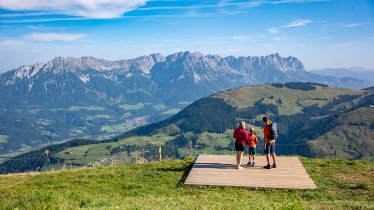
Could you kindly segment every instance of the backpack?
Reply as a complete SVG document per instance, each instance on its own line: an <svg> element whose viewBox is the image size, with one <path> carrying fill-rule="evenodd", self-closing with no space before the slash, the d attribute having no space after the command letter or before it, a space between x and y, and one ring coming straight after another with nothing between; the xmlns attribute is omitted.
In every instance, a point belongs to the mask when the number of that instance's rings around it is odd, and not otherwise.
<svg viewBox="0 0 374 210"><path fill-rule="evenodd" d="M273 123L269 125L269 136L268 134L267 138L272 139L276 139L278 137L278 133L277 124L275 123Z"/></svg>

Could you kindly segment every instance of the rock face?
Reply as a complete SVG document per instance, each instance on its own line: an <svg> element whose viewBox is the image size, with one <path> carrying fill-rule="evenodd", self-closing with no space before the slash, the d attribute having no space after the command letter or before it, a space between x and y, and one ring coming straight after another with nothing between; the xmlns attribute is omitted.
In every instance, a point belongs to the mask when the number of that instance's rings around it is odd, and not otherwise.
<svg viewBox="0 0 374 210"><path fill-rule="evenodd" d="M117 134L139 125L158 121L167 117L198 99L224 90L245 85L279 82L306 81L324 83L332 86L354 88L363 88L374 85L357 79L328 77L306 72L301 61L294 57L282 57L278 54L258 57L222 57L218 55L207 55L197 52L192 53L187 51L174 53L165 57L160 54L153 54L132 59L115 61L109 61L92 57L71 58L57 57L45 64L26 65L0 75L0 116L3 120L0 124L0 135L5 135L8 139L6 143L0 141L0 152L13 150L23 144L33 146L49 141L86 136L99 135L103 132ZM21 132L27 132L23 134L24 140L19 140ZM12 125L14 129L10 130L8 125ZM7 147L11 141L13 146Z"/></svg>
<svg viewBox="0 0 374 210"><path fill-rule="evenodd" d="M1 77L0 85L2 96L0 96L3 101L2 106L31 105L66 105L71 102L88 104L95 100L98 92L106 95L105 99L112 100L129 92L143 94L147 94L151 97L156 97L174 105L184 101L191 102L201 97L223 90L248 84L252 84L287 80L293 72L305 72L303 65L297 58L292 57L284 58L277 54L259 57L235 57L231 56L223 58L217 55L204 55L200 53L180 52L165 57L159 54L153 54L132 59L116 61L109 61L92 57L71 58L57 57L45 64L39 63L31 66L27 65L5 73Z"/></svg>

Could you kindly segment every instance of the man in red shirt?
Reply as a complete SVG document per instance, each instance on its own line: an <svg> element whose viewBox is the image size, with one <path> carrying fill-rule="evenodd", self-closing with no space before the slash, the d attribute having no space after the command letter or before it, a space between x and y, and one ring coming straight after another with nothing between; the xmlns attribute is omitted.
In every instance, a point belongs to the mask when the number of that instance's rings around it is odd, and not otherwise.
<svg viewBox="0 0 374 210"><path fill-rule="evenodd" d="M263 117L264 127L264 153L266 154L267 164L267 165L263 167L267 169L276 168L276 162L275 164L276 159L275 148L275 140L277 139L269 137L270 135L272 124L272 122L267 116ZM273 164L271 167L270 162L270 154L272 155L273 163Z"/></svg>

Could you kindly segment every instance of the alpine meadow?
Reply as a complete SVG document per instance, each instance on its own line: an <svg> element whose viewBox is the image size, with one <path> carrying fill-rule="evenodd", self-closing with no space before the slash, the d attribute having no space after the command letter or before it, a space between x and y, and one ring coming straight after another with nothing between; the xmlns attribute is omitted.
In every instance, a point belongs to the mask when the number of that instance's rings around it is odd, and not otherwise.
<svg viewBox="0 0 374 210"><path fill-rule="evenodd" d="M0 209L374 209L374 61L371 56L374 45L374 3L370 0L205 0L115 0L81 1L0 0Z"/></svg>

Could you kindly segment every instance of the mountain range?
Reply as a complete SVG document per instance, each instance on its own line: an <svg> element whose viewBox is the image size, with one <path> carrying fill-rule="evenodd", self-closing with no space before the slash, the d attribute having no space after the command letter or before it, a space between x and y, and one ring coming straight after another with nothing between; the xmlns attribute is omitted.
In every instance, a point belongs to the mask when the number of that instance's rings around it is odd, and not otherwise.
<svg viewBox="0 0 374 210"><path fill-rule="evenodd" d="M369 69L361 67L353 67L349 68L329 68L314 70L309 70L310 72L326 76L332 76L341 78L346 77L350 77L363 80L370 81L374 81L374 69Z"/></svg>
<svg viewBox="0 0 374 210"><path fill-rule="evenodd" d="M0 153L21 152L35 147L39 145L76 138L106 138L110 136L117 135L136 127L161 120L171 116L198 99L221 91L246 85L279 82L287 82L298 81L323 83L333 87L362 88L373 86L374 82L366 81L352 78L340 78L315 74L306 71L301 61L294 57L282 57L278 54L256 57L222 57L218 55L205 55L198 52L191 53L187 51L164 56L160 54L153 54L132 59L116 61L109 61L92 57L71 58L57 57L45 64L39 63L32 65L28 65L3 73L0 77Z"/></svg>

